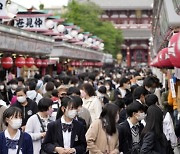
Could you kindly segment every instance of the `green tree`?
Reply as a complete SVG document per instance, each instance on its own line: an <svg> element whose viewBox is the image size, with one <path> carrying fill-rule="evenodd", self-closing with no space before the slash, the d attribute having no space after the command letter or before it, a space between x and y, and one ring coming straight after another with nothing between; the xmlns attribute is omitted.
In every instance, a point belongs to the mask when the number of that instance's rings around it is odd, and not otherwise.
<svg viewBox="0 0 180 154"><path fill-rule="evenodd" d="M107 21L103 21L99 18L100 16L103 12L100 7L95 4L91 2L81 3L76 2L78 1L72 0L73 1L69 3L67 7L67 11L61 16L67 19L67 22L72 22L77 25L81 27L84 31L87 31L97 36L104 41L105 47L105 52L111 53L115 58L116 56L116 54L119 53L120 49L120 46L123 40L121 31L116 29L115 28L112 23Z"/></svg>

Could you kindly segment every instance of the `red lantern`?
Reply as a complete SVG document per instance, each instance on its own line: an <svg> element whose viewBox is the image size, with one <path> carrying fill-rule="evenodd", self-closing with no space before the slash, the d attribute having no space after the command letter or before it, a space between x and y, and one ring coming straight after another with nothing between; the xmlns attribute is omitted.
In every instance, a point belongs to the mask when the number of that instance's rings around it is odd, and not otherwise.
<svg viewBox="0 0 180 154"><path fill-rule="evenodd" d="M30 57L28 58L26 58L25 63L28 68L29 66L29 68L35 64L34 59L35 58Z"/></svg>
<svg viewBox="0 0 180 154"><path fill-rule="evenodd" d="M24 66L25 64L25 58L23 57L17 57L15 61L15 65L20 68Z"/></svg>
<svg viewBox="0 0 180 154"><path fill-rule="evenodd" d="M175 55L172 60L175 67L176 67L180 68L180 31L178 34L177 42L175 43L174 52L175 50Z"/></svg>
<svg viewBox="0 0 180 154"><path fill-rule="evenodd" d="M5 57L1 59L1 64L3 68L8 69L12 67L13 63L13 59L10 57Z"/></svg>
<svg viewBox="0 0 180 154"><path fill-rule="evenodd" d="M42 60L40 59L36 59L35 62L36 67L40 68L42 65Z"/></svg>
<svg viewBox="0 0 180 154"><path fill-rule="evenodd" d="M168 53L170 57L170 60L173 65L173 66L178 67L180 67L179 58L176 56L180 56L179 55L177 51L176 53L175 46L178 41L179 35L179 33L175 33L177 34L174 34L171 38L169 42L168 49Z"/></svg>
<svg viewBox="0 0 180 154"><path fill-rule="evenodd" d="M48 61L49 60L45 59L43 60L42 61L42 67L44 68L48 66Z"/></svg>
<svg viewBox="0 0 180 154"><path fill-rule="evenodd" d="M162 68L165 67L173 67L172 62L171 64L170 58L168 52L168 48L165 48L161 50L158 54L158 60L160 65L158 66Z"/></svg>

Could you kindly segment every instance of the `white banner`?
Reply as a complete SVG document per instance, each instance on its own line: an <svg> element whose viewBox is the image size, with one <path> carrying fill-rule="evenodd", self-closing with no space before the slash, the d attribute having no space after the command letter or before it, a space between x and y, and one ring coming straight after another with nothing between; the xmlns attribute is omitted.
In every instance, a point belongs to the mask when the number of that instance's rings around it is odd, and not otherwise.
<svg viewBox="0 0 180 154"><path fill-rule="evenodd" d="M0 18L4 16L7 16L6 9L5 4L6 6L6 0L0 0Z"/></svg>
<svg viewBox="0 0 180 154"><path fill-rule="evenodd" d="M172 98L176 98L176 94L175 90L174 83L173 79L170 79L170 85L172 94Z"/></svg>

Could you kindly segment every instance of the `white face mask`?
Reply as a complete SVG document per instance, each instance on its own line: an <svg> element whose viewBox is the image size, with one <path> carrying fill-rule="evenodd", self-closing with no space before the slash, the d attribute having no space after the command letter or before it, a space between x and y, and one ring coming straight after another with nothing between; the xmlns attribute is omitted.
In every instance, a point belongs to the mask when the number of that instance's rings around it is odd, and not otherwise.
<svg viewBox="0 0 180 154"><path fill-rule="evenodd" d="M26 100L26 96L19 96L18 98L17 96L17 101L21 103L24 103Z"/></svg>
<svg viewBox="0 0 180 154"><path fill-rule="evenodd" d="M12 84L11 87L13 90L16 90L18 86L17 84Z"/></svg>
<svg viewBox="0 0 180 154"><path fill-rule="evenodd" d="M11 121L10 119L9 125L14 129L19 129L21 127L22 123L22 119L12 119Z"/></svg>
<svg viewBox="0 0 180 154"><path fill-rule="evenodd" d="M141 113L137 113L139 114L138 118L136 115L137 120L139 121L143 120L146 116L147 115L143 112Z"/></svg>
<svg viewBox="0 0 180 154"><path fill-rule="evenodd" d="M125 90L126 89L130 90L130 86L132 85L128 84L125 86Z"/></svg>
<svg viewBox="0 0 180 154"><path fill-rule="evenodd" d="M3 90L4 89L4 85L0 85L0 90Z"/></svg>
<svg viewBox="0 0 180 154"><path fill-rule="evenodd" d="M75 118L77 114L77 110L68 110L67 115L67 117L71 118L69 119L74 119Z"/></svg>
<svg viewBox="0 0 180 154"><path fill-rule="evenodd" d="M139 80L136 82L138 86L142 86L143 84L143 80Z"/></svg>

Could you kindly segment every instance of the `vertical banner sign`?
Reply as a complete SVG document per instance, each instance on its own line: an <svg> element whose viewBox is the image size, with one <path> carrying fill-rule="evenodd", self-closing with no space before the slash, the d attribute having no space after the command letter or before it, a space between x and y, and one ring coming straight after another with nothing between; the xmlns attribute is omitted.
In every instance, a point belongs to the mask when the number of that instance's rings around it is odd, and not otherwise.
<svg viewBox="0 0 180 154"><path fill-rule="evenodd" d="M163 72L163 88L166 88L166 76Z"/></svg>
<svg viewBox="0 0 180 154"><path fill-rule="evenodd" d="M176 98L176 94L175 90L174 83L173 79L170 79L170 86L172 94L172 98Z"/></svg>
<svg viewBox="0 0 180 154"><path fill-rule="evenodd" d="M0 18L6 16L7 16L5 4L6 4L6 0L0 0Z"/></svg>

